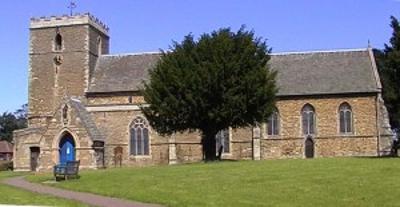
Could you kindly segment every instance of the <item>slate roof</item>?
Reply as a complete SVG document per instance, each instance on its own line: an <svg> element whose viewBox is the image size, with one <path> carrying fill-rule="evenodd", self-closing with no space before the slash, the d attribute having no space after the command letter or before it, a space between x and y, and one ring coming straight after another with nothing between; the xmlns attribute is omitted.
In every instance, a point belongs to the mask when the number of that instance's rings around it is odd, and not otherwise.
<svg viewBox="0 0 400 207"><path fill-rule="evenodd" d="M277 78L277 84L279 88L279 95L283 96L298 95L329 94L359 93L370 92L375 92L379 91L378 77L375 76L375 69L368 50L362 50L330 51L320 52L290 53L273 54L269 63L272 69L278 71Z"/></svg>
<svg viewBox="0 0 400 207"><path fill-rule="evenodd" d="M4 141L0 141L0 153L13 153L13 145L7 141L3 140Z"/></svg>
<svg viewBox="0 0 400 207"><path fill-rule="evenodd" d="M137 91L141 84L142 80L146 80L148 76L148 70L156 64L160 57L160 53L144 53L140 54L111 55L100 56L98 60L94 71L92 75L88 92L94 92L98 93L105 92L114 92Z"/></svg>
<svg viewBox="0 0 400 207"><path fill-rule="evenodd" d="M278 96L329 94L361 93L378 92L380 89L380 84L374 62L371 58L371 49L356 49L352 50L321 51L311 52L281 53L271 54L270 67L274 70L278 71L277 80L277 85L279 88ZM108 55L101 56L93 73L88 92L91 93L102 93L128 91L137 91L141 84L142 80L147 80L148 76L148 70L154 66L160 57L160 53L146 53L144 54Z"/></svg>
<svg viewBox="0 0 400 207"><path fill-rule="evenodd" d="M87 131L90 137L93 141L105 141L105 139L104 137L99 130L93 120L91 116L88 112L85 107L81 102L82 101L72 98L70 99L69 100L69 104L75 109L78 116L82 124Z"/></svg>

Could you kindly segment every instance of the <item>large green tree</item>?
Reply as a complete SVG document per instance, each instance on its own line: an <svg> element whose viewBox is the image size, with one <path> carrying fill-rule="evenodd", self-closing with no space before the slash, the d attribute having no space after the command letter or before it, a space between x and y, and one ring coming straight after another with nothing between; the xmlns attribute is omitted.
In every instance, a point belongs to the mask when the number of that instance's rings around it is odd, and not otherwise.
<svg viewBox="0 0 400 207"><path fill-rule="evenodd" d="M260 122L264 122L273 110L275 102L275 95L277 91L275 83L276 72L270 71L267 64L270 58L268 48L264 39L255 37L254 31L248 31L243 27L236 32L232 32L228 27L215 31L210 34L204 34L196 41L192 35L187 35L181 43L175 42L168 52L162 51L161 59L149 73L150 79L144 86L143 93L145 101L149 103L149 107L141 107L151 126L160 134L167 135L178 132L191 131L199 131L202 135L203 152L206 160L216 160L216 148L215 137L218 132L229 127L235 128L253 126Z"/></svg>
<svg viewBox="0 0 400 207"><path fill-rule="evenodd" d="M0 140L6 140L10 142L12 141L13 137L13 131L18 129L25 128L27 125L27 106L25 103L21 108L15 111L14 113L6 112L0 115Z"/></svg>
<svg viewBox="0 0 400 207"><path fill-rule="evenodd" d="M397 130L400 128L400 27L399 22L396 18L392 16L391 19L392 36L390 39L389 44L385 44L385 48L382 50L375 50L375 53L377 60L378 67L383 86L383 97L390 116L390 122L393 128Z"/></svg>

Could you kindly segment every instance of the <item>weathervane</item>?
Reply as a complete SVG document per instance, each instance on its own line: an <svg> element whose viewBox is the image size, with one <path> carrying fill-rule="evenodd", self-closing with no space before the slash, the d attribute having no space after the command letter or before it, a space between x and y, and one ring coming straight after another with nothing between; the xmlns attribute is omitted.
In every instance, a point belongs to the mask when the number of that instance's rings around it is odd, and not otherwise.
<svg viewBox="0 0 400 207"><path fill-rule="evenodd" d="M70 10L70 16L74 15L73 14L73 11L77 6L75 2L74 1L70 1L70 3L68 7Z"/></svg>

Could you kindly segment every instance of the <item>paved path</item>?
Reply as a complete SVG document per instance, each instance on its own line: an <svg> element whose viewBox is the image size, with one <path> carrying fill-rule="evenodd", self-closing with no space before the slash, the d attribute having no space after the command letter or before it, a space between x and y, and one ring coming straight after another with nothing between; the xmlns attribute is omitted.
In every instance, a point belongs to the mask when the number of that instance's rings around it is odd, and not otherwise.
<svg viewBox="0 0 400 207"><path fill-rule="evenodd" d="M41 194L46 194L62 198L78 201L92 206L109 207L161 207L160 205L148 204L125 200L114 198L97 195L89 193L77 192L46 186L39 184L31 183L25 180L24 177L14 177L8 178L3 180L2 182L9 185L27 190Z"/></svg>

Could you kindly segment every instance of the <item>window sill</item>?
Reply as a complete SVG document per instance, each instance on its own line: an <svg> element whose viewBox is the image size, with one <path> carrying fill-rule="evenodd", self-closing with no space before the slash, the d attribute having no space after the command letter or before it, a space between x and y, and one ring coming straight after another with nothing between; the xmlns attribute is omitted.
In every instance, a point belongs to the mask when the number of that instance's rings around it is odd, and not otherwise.
<svg viewBox="0 0 400 207"><path fill-rule="evenodd" d="M129 159L150 159L153 157L150 155L129 155Z"/></svg>
<svg viewBox="0 0 400 207"><path fill-rule="evenodd" d="M266 139L277 139L281 137L280 135L267 135L263 138Z"/></svg>
<svg viewBox="0 0 400 207"><path fill-rule="evenodd" d="M340 136L357 136L352 132L348 133L339 133Z"/></svg>

